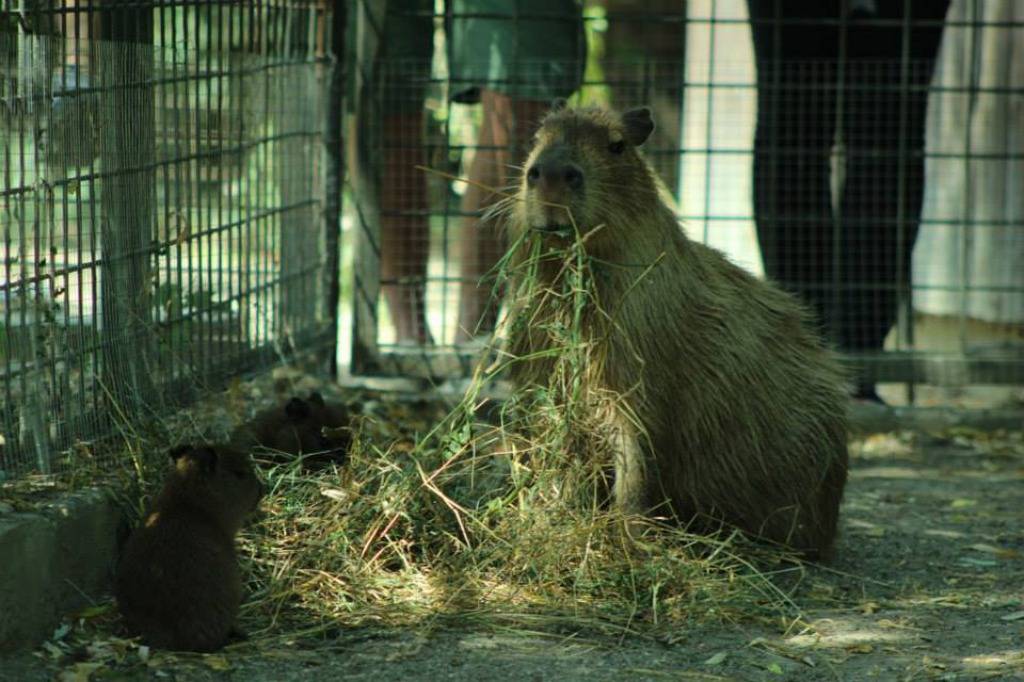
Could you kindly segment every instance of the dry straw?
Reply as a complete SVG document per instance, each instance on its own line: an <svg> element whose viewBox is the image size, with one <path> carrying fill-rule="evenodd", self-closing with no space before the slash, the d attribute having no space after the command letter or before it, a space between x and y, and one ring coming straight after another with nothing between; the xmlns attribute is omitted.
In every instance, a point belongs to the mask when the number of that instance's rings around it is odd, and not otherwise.
<svg viewBox="0 0 1024 682"><path fill-rule="evenodd" d="M712 620L769 619L777 623L793 623L796 611L774 581L772 571L799 570L780 567L781 552L753 547L733 534L708 538L694 535L679 527L647 519L638 539L624 532L624 519L604 503L612 444L594 420L593 401L621 401L621 396L593 394L586 377L596 359L580 324L584 308L594 305L584 245L588 235L575 228L563 252L546 252L530 234L508 248L509 255L524 247L529 256L516 263L507 255L496 267L498 284L511 287L509 310L502 325L531 324L530 311L550 304L561 313L545 321L547 334L557 341L550 383L520 392L500 408L495 424L479 420L485 387L521 358L507 356L497 340L476 369L463 400L410 448L387 442L388 424L365 424L356 430L349 462L344 468L311 476L295 466L273 468L263 521L245 538L245 551L252 568L254 595L242 613L248 630L270 636L333 632L338 627L370 623L427 626L455 621L477 626L600 630L623 634L674 631L682 624ZM542 288L532 273L553 263L564 271L558 287ZM507 205L514 196L495 190Z"/></svg>
<svg viewBox="0 0 1024 682"><path fill-rule="evenodd" d="M255 643L332 636L341 628L365 625L430 627L454 624L521 629L674 636L684 624L758 619L789 627L800 615L777 584L778 573L801 571L782 551L751 545L733 533L707 538L655 519L627 520L643 529L637 538L624 531L626 519L605 503L608 466L615 446L595 416L594 404L617 403L622 397L593 391L586 378L598 359L581 326L582 312L594 303L584 245L589 234L574 227L564 250L549 253L529 233L507 251L530 254L515 261L508 255L496 266L497 286L509 287L509 312L459 404L411 445L395 437L400 425L365 421L355 426L349 461L342 467L311 473L295 462L267 469L268 493L258 520L240 538L243 569L250 578L250 597L242 608L241 624ZM485 388L521 358L509 356L499 343L510 325L534 323L529 312L540 306L552 306L560 314L545 317L543 331L555 340L551 381L517 393L484 421ZM558 286L543 287L533 274L539 266L561 268ZM506 208L515 196L496 190Z"/></svg>

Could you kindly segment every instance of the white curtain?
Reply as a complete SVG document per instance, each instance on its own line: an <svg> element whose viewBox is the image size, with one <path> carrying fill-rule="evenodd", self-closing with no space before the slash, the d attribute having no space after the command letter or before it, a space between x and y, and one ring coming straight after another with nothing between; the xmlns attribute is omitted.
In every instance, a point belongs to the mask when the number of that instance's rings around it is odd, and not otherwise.
<svg viewBox="0 0 1024 682"><path fill-rule="evenodd" d="M930 314L967 316L992 323L1024 323L1024 159L1004 157L1024 154L1024 28L993 26L955 27L947 24L958 22L1024 22L1024 1L952 0L934 81L938 89L930 98L927 137L928 151L949 157L930 158L926 166L926 184L922 226L915 246L913 271L916 309Z"/></svg>

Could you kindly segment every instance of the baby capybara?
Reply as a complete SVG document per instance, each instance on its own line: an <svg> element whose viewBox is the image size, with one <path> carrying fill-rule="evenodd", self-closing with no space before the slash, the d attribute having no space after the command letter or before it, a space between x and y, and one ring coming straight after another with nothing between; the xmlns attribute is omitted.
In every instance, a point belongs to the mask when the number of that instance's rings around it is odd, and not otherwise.
<svg viewBox="0 0 1024 682"><path fill-rule="evenodd" d="M233 538L248 515L256 509L264 489L256 476L248 454L222 446L180 446L170 451L174 464L160 493L143 520L143 525L134 531L125 546L117 566L114 592L129 629L153 646L166 649L207 652L223 647L233 630L243 591Z"/></svg>
<svg viewBox="0 0 1024 682"><path fill-rule="evenodd" d="M524 263L539 239L542 253L564 253L576 238L582 239L593 297L579 320L584 339L593 350L584 376L595 394L608 390L624 399L608 416L617 439L613 493L617 506L630 513L669 508L679 520L725 522L754 535L788 545L813 558L827 552L835 538L839 505L847 476L846 395L843 376L833 354L823 346L798 301L769 282L757 279L715 250L685 237L656 177L637 149L654 130L649 109L641 108L620 114L598 108L572 109L558 103L541 124L515 200L503 202L507 226L516 245L512 262ZM508 345L514 357L527 358L512 365L513 380L520 385L546 385L555 362L542 352L557 343L545 329L545 320L565 319L565 298L543 293L557 289L565 270L562 258L539 263L527 300L512 300ZM517 291L528 291L520 275Z"/></svg>
<svg viewBox="0 0 1024 682"><path fill-rule="evenodd" d="M332 463L342 464L346 459L351 440L348 428L350 423L348 412L343 406L325 402L320 393L314 392L306 399L294 396L284 404L260 412L249 422L236 429L230 440L235 447L250 451L258 447L262 449L258 457L277 463L285 463L301 456L304 467L316 469Z"/></svg>

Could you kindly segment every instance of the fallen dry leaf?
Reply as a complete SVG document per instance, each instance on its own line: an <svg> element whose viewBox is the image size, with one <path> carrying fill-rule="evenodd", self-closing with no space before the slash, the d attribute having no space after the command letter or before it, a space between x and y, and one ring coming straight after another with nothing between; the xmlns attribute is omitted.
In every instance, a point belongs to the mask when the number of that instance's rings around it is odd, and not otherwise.
<svg viewBox="0 0 1024 682"><path fill-rule="evenodd" d="M93 674L105 667L102 663L98 663L82 662L62 671L59 677L60 682L88 682Z"/></svg>
<svg viewBox="0 0 1024 682"><path fill-rule="evenodd" d="M77 618L86 619L90 619L111 612L114 608L114 602L108 602L106 603L85 608L76 614Z"/></svg>
<svg viewBox="0 0 1024 682"><path fill-rule="evenodd" d="M50 642L44 642L41 646L49 655L52 659L61 659L64 655L64 650Z"/></svg>
<svg viewBox="0 0 1024 682"><path fill-rule="evenodd" d="M323 496L336 501L343 502L348 501L351 496L347 491L331 488L326 488L321 490L320 493Z"/></svg>
<svg viewBox="0 0 1024 682"><path fill-rule="evenodd" d="M969 546L969 548L980 552L989 553L1001 558L1011 559L1020 557L1020 553L1011 549L1002 548L982 543L977 543Z"/></svg>
<svg viewBox="0 0 1024 682"><path fill-rule="evenodd" d="M231 669L231 663L224 655L208 654L203 657L203 661L206 666L217 671L226 671Z"/></svg>
<svg viewBox="0 0 1024 682"><path fill-rule="evenodd" d="M705 665L714 666L719 665L725 661L727 657L727 652L718 652L703 662Z"/></svg>

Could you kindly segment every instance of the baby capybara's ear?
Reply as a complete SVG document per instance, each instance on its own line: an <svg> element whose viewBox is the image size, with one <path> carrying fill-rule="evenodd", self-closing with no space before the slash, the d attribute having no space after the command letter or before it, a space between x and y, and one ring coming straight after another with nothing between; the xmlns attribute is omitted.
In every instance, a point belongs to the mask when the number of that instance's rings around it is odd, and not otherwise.
<svg viewBox="0 0 1024 682"><path fill-rule="evenodd" d="M169 455L172 461L176 462L183 456L192 450L193 446L190 444L179 444L169 450Z"/></svg>
<svg viewBox="0 0 1024 682"><path fill-rule="evenodd" d="M626 111L622 115L622 119L625 139L631 144L635 146L640 146L645 142L654 130L654 123L652 117L650 107L641 107Z"/></svg>
<svg viewBox="0 0 1024 682"><path fill-rule="evenodd" d="M293 421L300 421L306 418L310 415L310 405L304 400L297 397L293 397L285 404L285 413L288 418Z"/></svg>

